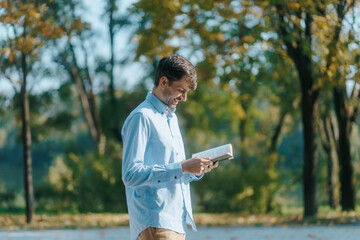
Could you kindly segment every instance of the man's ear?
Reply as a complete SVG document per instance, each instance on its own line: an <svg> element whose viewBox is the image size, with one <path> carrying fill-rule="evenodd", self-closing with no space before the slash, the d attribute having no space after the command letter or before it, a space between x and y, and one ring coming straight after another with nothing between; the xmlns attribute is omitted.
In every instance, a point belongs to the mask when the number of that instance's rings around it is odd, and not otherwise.
<svg viewBox="0 0 360 240"><path fill-rule="evenodd" d="M169 81L167 77L166 76L162 76L159 81L159 86L163 88L167 87L169 83Z"/></svg>

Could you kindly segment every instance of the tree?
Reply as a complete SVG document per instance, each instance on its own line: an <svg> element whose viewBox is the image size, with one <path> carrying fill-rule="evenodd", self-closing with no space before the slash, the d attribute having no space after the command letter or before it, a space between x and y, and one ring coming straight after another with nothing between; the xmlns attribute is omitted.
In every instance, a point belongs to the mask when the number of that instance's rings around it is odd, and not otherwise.
<svg viewBox="0 0 360 240"><path fill-rule="evenodd" d="M110 68L109 75L110 79L109 90L112 101L115 101L115 97L114 78L114 64L115 60L114 45L115 29L116 25L115 23L114 14L117 9L116 2L116 0L109 0L107 8L107 10L109 17L109 21L108 25L110 44L110 50L111 54L110 61Z"/></svg>
<svg viewBox="0 0 360 240"><path fill-rule="evenodd" d="M327 75L334 66L331 59L337 59L336 52L332 50L336 46L346 50L348 45L339 42L339 35L343 28L342 22L345 16L353 6L355 2L337 1L332 1L315 3L309 2L297 2L293 1L285 3L281 3L277 1L269 1L259 4L273 19L269 27L274 26L276 31L283 42L284 48L292 59L296 67L301 85L302 107L302 117L305 149L304 147L304 167L303 171L304 193L304 217L315 216L317 212L317 193L316 186L317 158L318 152L316 139L317 134L316 119L317 109L320 91L331 79ZM273 8L275 14L272 14Z"/></svg>
<svg viewBox="0 0 360 240"><path fill-rule="evenodd" d="M314 68L312 61L312 53L311 49L312 41L312 31L313 13L309 11L310 9L299 6L294 8L285 4L281 5L276 5L279 23L279 34L283 42L290 57L294 62L299 75L299 79L301 84L301 107L303 128L304 144L304 160L303 177L304 199L304 213L305 217L316 215L318 206L317 199L317 179L316 181L318 151L317 150L316 132L315 111L318 103L319 89L314 87L315 83ZM303 27L298 24L296 25L290 20L295 18L304 23Z"/></svg>
<svg viewBox="0 0 360 240"><path fill-rule="evenodd" d="M111 132L111 135L121 142L122 142L121 131L120 126L118 123L119 119L119 115L113 113L118 113L120 105L119 105L115 95L115 90L114 73L115 67L118 62L116 58L114 41L117 34L122 28L130 24L130 21L128 20L129 16L124 15L120 15L118 8L118 4L116 0L108 0L105 11L105 16L108 17L108 30L110 45L110 60L103 65L105 66L99 66L98 71L103 71L107 73L109 77L110 83L109 81L108 91L110 94L110 98L108 102L107 99L104 99L105 104L110 104L110 110L113 114L110 116L111 120L107 122L111 124L108 127Z"/></svg>
<svg viewBox="0 0 360 240"><path fill-rule="evenodd" d="M26 222L31 223L34 212L33 201L34 203L32 180L31 136L29 99L27 87L29 74L31 71L31 67L38 57L39 49L43 47L47 40L54 39L59 37L64 33L60 27L53 24L52 19L47 16L48 7L45 3L19 0L11 1L8 0L0 2L0 20L6 27L8 34L7 39L3 42L1 51L2 61L7 67L6 72L8 72L7 76L11 76L11 65L13 65L17 71L21 72L20 83L21 114L22 130L23 155L24 163L24 182L26 206Z"/></svg>
<svg viewBox="0 0 360 240"><path fill-rule="evenodd" d="M320 115L319 122L320 136L322 144L323 149L325 154L327 170L327 188L328 202L330 207L335 209L339 206L338 187L338 162L337 149L336 147L338 139L338 131L334 115L329 106L332 99L328 99L324 98L326 99L322 104L324 109L320 108Z"/></svg>
<svg viewBox="0 0 360 240"><path fill-rule="evenodd" d="M343 210L355 210L355 181L353 172L352 159L350 152L350 136L353 122L356 122L357 114L357 107L356 100L360 97L355 85L350 95L346 93L346 87L348 80L352 80L351 69L359 69L359 64L356 60L359 55L359 51L351 49L351 44L359 44L359 38L354 36L359 32L355 27L357 20L355 16L355 7L356 1L339 1L329 4L329 12L326 14L327 18L319 21L318 29L324 25L325 20L329 26L323 33L325 37L318 40L325 48L325 54L323 54L324 62L322 69L322 82L327 82L332 88L334 108L336 114L338 130L338 145L337 149L340 169L340 187L341 197L340 202ZM329 18L333 21L328 21Z"/></svg>
<svg viewBox="0 0 360 240"><path fill-rule="evenodd" d="M93 77L90 71L88 50L85 45L86 39L91 38L92 32L88 23L82 21L81 17L76 15L76 11L79 7L80 3L76 0L72 0L70 1L55 1L50 3L50 8L57 23L63 25L66 36L67 34L66 44L63 44L63 38L61 41L53 42L54 46L58 46L57 51L55 54L54 60L64 68L74 85L79 97L80 102L83 109L85 119L89 128L90 134L94 143L99 149L100 152L104 150L104 145L106 140L103 134L102 126L99 111L97 107L97 98L93 90ZM84 60L80 63L79 58L80 53Z"/></svg>

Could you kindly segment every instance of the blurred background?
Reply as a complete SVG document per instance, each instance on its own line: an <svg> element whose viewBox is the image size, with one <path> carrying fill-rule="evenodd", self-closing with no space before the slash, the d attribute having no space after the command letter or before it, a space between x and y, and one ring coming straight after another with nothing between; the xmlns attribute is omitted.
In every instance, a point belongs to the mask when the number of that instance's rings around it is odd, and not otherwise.
<svg viewBox="0 0 360 240"><path fill-rule="evenodd" d="M177 111L188 157L193 153L227 143L233 143L235 159L222 164L200 181L192 184L192 195L195 212L222 213L282 214L295 213L310 217L316 216L320 209L329 209L351 211L360 203L359 169L360 143L359 127L360 1L290 1L204 0L200 1L186 0L133 0L63 0L49 1L0 0L0 213L27 213L28 223L33 213L66 213L109 212L122 213L127 211L124 188L121 178L122 149L121 128L128 114L141 102L152 88L155 68L161 57L178 53L189 59L197 68L199 83L196 91L189 93L188 101L179 105Z"/></svg>

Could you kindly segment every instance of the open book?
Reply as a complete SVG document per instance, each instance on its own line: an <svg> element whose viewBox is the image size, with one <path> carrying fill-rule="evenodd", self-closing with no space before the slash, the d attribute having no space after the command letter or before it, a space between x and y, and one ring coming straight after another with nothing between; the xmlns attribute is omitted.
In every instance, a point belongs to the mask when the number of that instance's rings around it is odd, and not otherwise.
<svg viewBox="0 0 360 240"><path fill-rule="evenodd" d="M216 162L233 159L233 155L232 144L227 144L221 146L206 150L201 152L195 153L191 156L194 158L195 157L209 157L211 161Z"/></svg>

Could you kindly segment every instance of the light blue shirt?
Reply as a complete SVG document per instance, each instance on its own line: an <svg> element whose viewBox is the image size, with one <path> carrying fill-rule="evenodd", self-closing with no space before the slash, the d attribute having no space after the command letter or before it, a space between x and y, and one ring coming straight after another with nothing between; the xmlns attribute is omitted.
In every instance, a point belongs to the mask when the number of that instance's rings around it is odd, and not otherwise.
<svg viewBox="0 0 360 240"><path fill-rule="evenodd" d="M196 229L192 215L192 211L189 182L200 179L196 176L191 174L183 174L180 162L186 160L183 142L179 128L177 118L173 110L169 114L169 108L154 95L152 93L148 93L146 100L133 110L126 120L122 129L123 147L122 178L126 188L126 194L130 223L131 239L135 240L142 231L149 227L163 228L172 230L181 233L185 233L187 224L190 224L195 231Z"/></svg>

